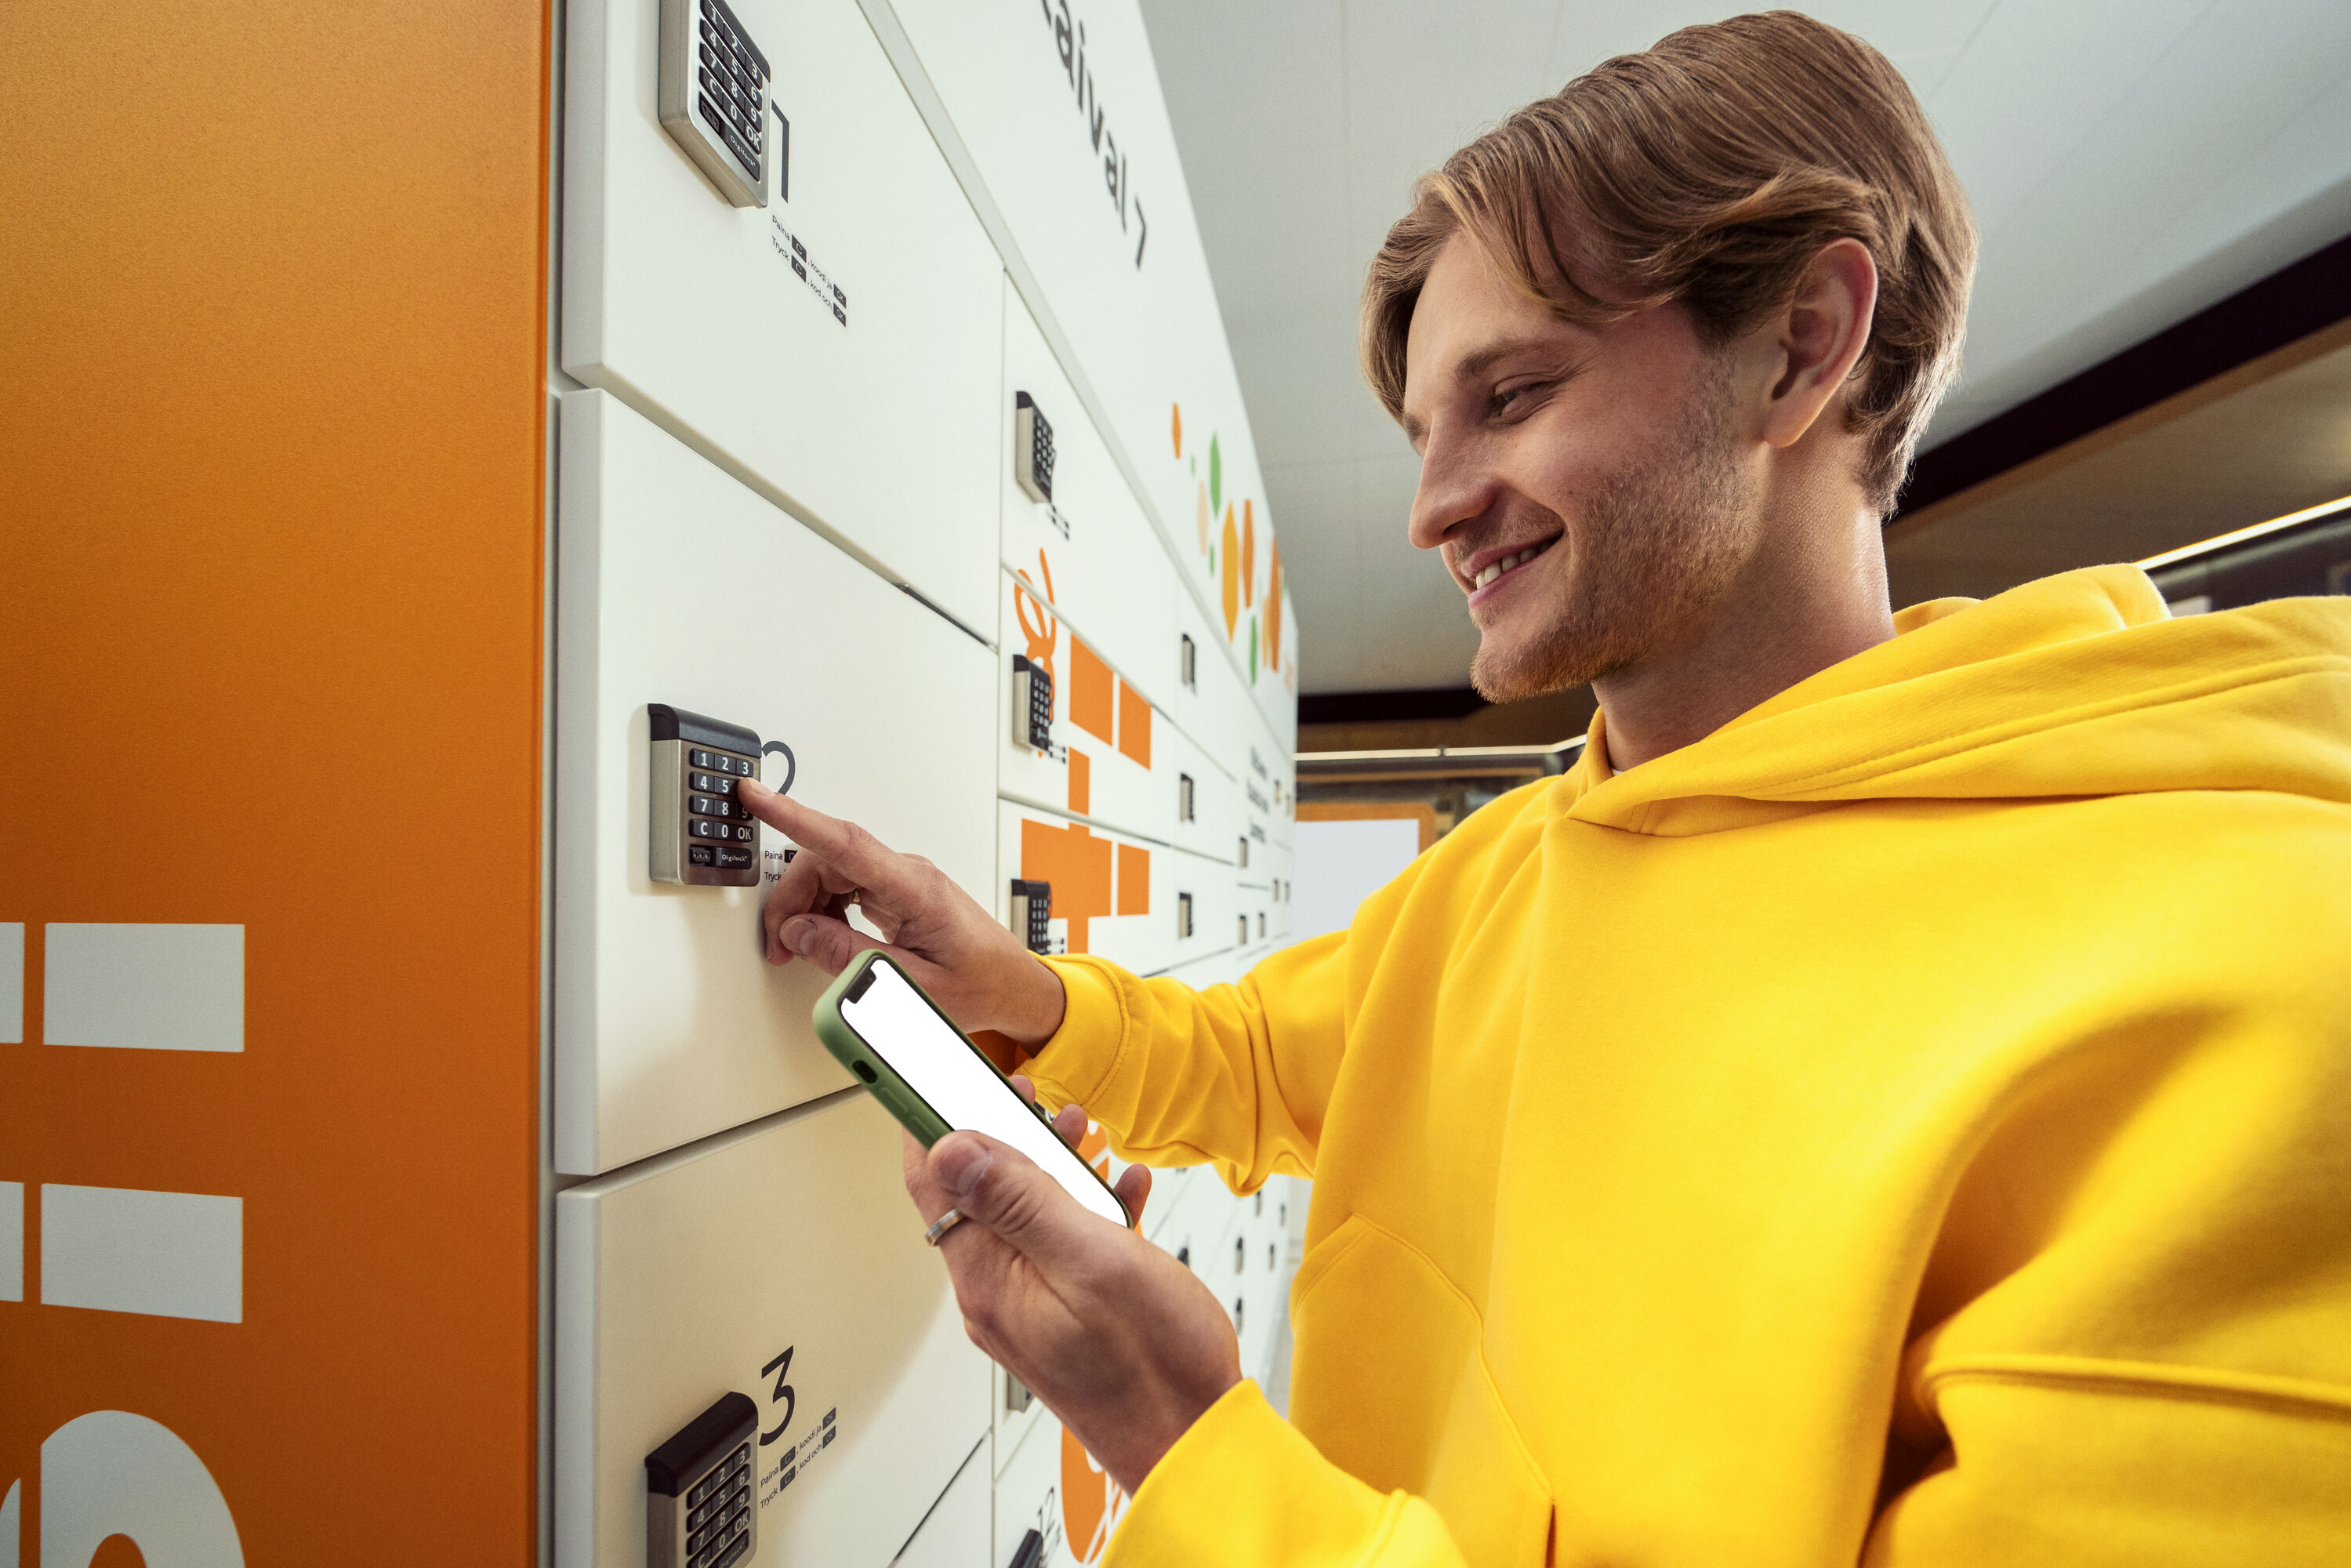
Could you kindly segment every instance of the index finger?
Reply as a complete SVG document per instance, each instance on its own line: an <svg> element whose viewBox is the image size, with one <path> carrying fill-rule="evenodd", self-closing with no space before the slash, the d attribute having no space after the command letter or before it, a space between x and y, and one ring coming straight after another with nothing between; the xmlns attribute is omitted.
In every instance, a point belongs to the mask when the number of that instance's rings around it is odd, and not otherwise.
<svg viewBox="0 0 2351 1568"><path fill-rule="evenodd" d="M859 825L835 818L773 791L755 779L738 780L737 799L753 815L791 839L802 851L853 877L858 885L888 895L904 896L917 890L907 858L893 851Z"/></svg>

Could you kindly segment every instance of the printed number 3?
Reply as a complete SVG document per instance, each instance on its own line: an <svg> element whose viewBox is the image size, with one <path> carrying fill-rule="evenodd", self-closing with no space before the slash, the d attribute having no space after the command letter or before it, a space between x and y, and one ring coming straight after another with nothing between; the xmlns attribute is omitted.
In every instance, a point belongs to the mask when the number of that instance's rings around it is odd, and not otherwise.
<svg viewBox="0 0 2351 1568"><path fill-rule="evenodd" d="M762 1433L759 1439L761 1446L768 1445L781 1437L789 1425L796 1406L796 1391L783 1380L788 1375L795 1347L789 1347L783 1354L762 1367L762 1377L773 1374L777 1379L770 1401L780 1401L784 1406L782 1418L773 1429Z"/></svg>

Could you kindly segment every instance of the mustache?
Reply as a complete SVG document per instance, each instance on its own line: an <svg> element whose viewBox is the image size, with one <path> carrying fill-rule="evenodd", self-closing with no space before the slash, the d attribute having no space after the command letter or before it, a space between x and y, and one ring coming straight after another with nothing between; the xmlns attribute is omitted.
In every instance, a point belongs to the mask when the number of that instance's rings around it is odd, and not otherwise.
<svg viewBox="0 0 2351 1568"><path fill-rule="evenodd" d="M1447 540L1447 559L1465 561L1489 548L1510 543L1524 543L1557 536L1567 529L1563 517L1557 512L1535 504L1520 504L1502 515L1458 525Z"/></svg>

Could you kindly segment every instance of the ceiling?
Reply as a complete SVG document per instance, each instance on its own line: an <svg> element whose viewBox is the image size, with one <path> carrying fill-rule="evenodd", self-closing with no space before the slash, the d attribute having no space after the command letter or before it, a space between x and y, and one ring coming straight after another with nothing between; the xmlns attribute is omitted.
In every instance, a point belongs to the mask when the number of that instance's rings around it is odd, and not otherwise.
<svg viewBox="0 0 2351 1568"><path fill-rule="evenodd" d="M1896 522L1886 531L1887 564L1896 600L1906 603L1954 595L1981 598L2037 577L2095 561L2137 560L2351 493L2351 320L2261 358Z"/></svg>
<svg viewBox="0 0 2351 1568"><path fill-rule="evenodd" d="M1602 60L1725 12L1654 0L1141 0L1246 400L1301 622L1301 688L1310 693L1462 685L1477 638L1451 580L1403 538L1417 462L1356 375L1353 313L1364 266L1407 199L1411 180L1485 127ZM1914 83L1972 198L1984 238L1963 379L1938 417L1928 444L2000 413L2351 230L2351 34L2335 0L1840 0L1809 9L1880 47Z"/></svg>

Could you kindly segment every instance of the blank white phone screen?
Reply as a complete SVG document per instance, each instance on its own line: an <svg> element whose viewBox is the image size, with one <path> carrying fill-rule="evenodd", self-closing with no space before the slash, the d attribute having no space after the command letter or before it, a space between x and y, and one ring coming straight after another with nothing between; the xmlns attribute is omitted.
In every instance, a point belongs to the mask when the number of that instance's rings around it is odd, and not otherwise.
<svg viewBox="0 0 2351 1568"><path fill-rule="evenodd" d="M840 1013L855 1033L952 1128L979 1132L1019 1150L1092 1212L1124 1227L1129 1221L1119 1202L1096 1176L1019 1096L952 1025L943 1019L890 961L877 958L871 966L872 981L856 999L842 998Z"/></svg>

